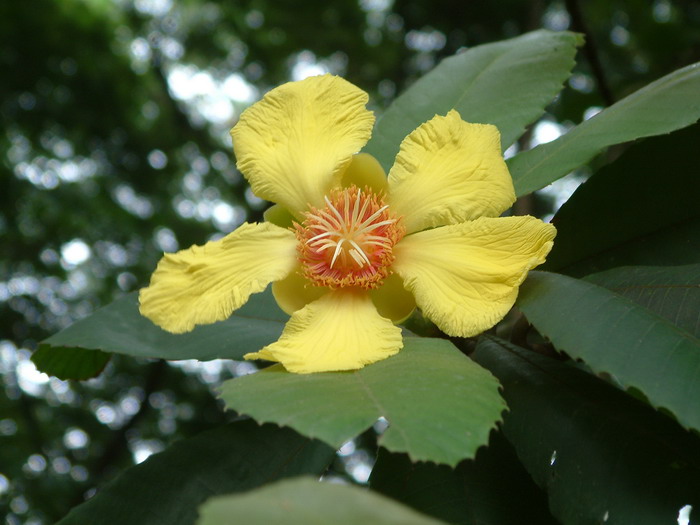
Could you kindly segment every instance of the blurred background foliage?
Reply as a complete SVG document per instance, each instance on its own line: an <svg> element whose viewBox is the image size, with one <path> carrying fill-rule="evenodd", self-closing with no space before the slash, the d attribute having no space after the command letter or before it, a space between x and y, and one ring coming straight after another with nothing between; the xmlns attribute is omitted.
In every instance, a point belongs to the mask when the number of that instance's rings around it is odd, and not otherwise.
<svg viewBox="0 0 700 525"><path fill-rule="evenodd" d="M445 0L307 0L242 0L231 2L192 0L35 0L0 3L0 301L0 371L5 395L0 396L0 514L8 525L52 523L124 468L178 440L227 420L212 391L221 380L250 370L251 364L228 362L149 362L115 356L100 377L80 384L40 375L28 359L37 342L116 298L145 284L161 254L224 235L245 220L260 220L265 204L248 192L232 156L228 132L242 110L270 88L286 81L326 71L344 76L370 93L372 106L379 114L403 89L443 58L471 46L515 36L537 28L580 31L588 37L568 86L519 144L522 149L556 137L571 126L652 80L700 58L700 3L693 0L635 0L458 2ZM361 443L349 443L339 454L334 474L365 483L374 458ZM586 171L562 180L521 205L547 216L573 189Z"/></svg>

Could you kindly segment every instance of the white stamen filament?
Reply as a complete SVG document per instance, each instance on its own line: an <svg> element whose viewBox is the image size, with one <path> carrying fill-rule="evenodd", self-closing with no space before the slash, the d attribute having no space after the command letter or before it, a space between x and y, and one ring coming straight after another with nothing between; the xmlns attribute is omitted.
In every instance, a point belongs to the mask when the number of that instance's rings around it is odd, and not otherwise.
<svg viewBox="0 0 700 525"><path fill-rule="evenodd" d="M332 268L335 262L341 251L342 246L345 240L346 239L340 239L336 247L335 252L332 259L330 267Z"/></svg>
<svg viewBox="0 0 700 525"><path fill-rule="evenodd" d="M336 263L340 260L341 267L348 263L347 255L362 269L368 267L371 271L374 265L370 256L375 257L373 250L390 250L394 242L385 236L372 234L375 230L397 223L397 219L385 219L375 223L390 206L384 205L367 217L362 219L375 201L372 197L363 198L360 188L356 194L352 195L347 191L334 204L328 196L324 196L326 208L315 212L314 217L316 222L308 226L314 235L305 241L307 245L317 252L324 252L332 248L333 252L329 267L333 269Z"/></svg>
<svg viewBox="0 0 700 525"><path fill-rule="evenodd" d="M324 211L320 211L318 219L321 224L330 230L336 230L341 227L342 221L339 223L336 218Z"/></svg>
<svg viewBox="0 0 700 525"><path fill-rule="evenodd" d="M379 227L391 224L397 221L394 219L390 219L388 220L382 221L378 223L368 226L363 229L363 232L366 232L371 231Z"/></svg>
<svg viewBox="0 0 700 525"><path fill-rule="evenodd" d="M345 221L340 213L330 201L327 196L324 196L324 199L327 205L333 213L334 213L338 220L340 225L344 224ZM323 214L323 210L321 213Z"/></svg>
<svg viewBox="0 0 700 525"><path fill-rule="evenodd" d="M349 240L350 244L355 248L358 253L364 260L368 265L371 265L371 263L365 252L363 250L354 240ZM359 265L362 266L362 264Z"/></svg>
<svg viewBox="0 0 700 525"><path fill-rule="evenodd" d="M357 263L360 267L363 267L364 263L364 261L362 257L355 249L348 251L351 256Z"/></svg>
<svg viewBox="0 0 700 525"><path fill-rule="evenodd" d="M317 248L320 251L324 251L329 248L333 248L337 246L337 243L334 241L330 241Z"/></svg>
<svg viewBox="0 0 700 525"><path fill-rule="evenodd" d="M388 205L384 206L378 210L368 218L363 221L359 226L359 228L363 228L368 224L372 222L375 219L384 211L388 208Z"/></svg>
<svg viewBox="0 0 700 525"><path fill-rule="evenodd" d="M359 205L361 194L361 190L358 189L357 198L354 205L353 210L350 226L353 228L357 221L364 211L370 200L365 201L363 206L362 213L360 212ZM347 198L346 201L347 203Z"/></svg>
<svg viewBox="0 0 700 525"><path fill-rule="evenodd" d="M332 235L335 232L326 231L311 238L306 241L310 244L319 239Z"/></svg>

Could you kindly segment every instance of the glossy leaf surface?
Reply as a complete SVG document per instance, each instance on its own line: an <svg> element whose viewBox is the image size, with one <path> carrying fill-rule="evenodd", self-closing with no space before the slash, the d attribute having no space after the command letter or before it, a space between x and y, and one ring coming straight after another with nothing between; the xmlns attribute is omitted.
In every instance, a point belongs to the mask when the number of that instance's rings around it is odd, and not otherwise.
<svg viewBox="0 0 700 525"><path fill-rule="evenodd" d="M621 267L586 276L585 280L609 289L649 309L695 337L700 339L700 267L700 263L691 265L652 267L643 266Z"/></svg>
<svg viewBox="0 0 700 525"><path fill-rule="evenodd" d="M300 525L330 523L337 525L375 524L380 525L437 525L444 523L418 513L411 509L389 499L354 486L325 483L309 478L298 478L283 481L243 494L212 498L200 507L200 518L196 525L224 525L240 523L255 525L281 524Z"/></svg>
<svg viewBox="0 0 700 525"><path fill-rule="evenodd" d="M572 366L515 346L487 335L479 341L475 355L477 361L491 370L501 380L510 410L504 417L504 433L514 446L519 457L536 482L547 491L551 512L563 523L574 525L595 523L649 525L676 523L681 508L690 505L696 510L700 504L700 437L682 429L671 419L598 378Z"/></svg>
<svg viewBox="0 0 700 525"><path fill-rule="evenodd" d="M404 339L405 347L397 355L353 372L333 372L310 374L294 374L286 372L280 364L254 374L230 380L223 384L221 397L229 408L250 416L261 422L272 422L290 427L307 436L321 439L336 448L373 425L380 416L388 419L389 427L379 439L379 444L393 452L407 452L412 459L455 465L462 459L473 457L478 447L488 442L489 432L500 418L505 406L498 392L498 384L491 374L460 353L452 344L444 340L408 337Z"/></svg>
<svg viewBox="0 0 700 525"><path fill-rule="evenodd" d="M630 148L616 161L598 171L574 193L556 214L553 223L557 226L558 234L553 248L543 268L578 276L622 265L656 265L700 263L700 245L697 241L697 222L700 217L698 202L700 185L695 154L700 138L700 126L693 126L668 136L652 138Z"/></svg>
<svg viewBox="0 0 700 525"><path fill-rule="evenodd" d="M61 521L59 525L107 525L118 524L141 525L193 525L197 515L197 506L213 495L249 490L277 479L305 474L320 475L332 461L333 451L322 443L305 439L292 431L269 425L259 426L251 421L238 421L203 433L176 443L164 451L125 471L90 500L75 508Z"/></svg>
<svg viewBox="0 0 700 525"><path fill-rule="evenodd" d="M270 292L252 295L247 304L225 321L195 328L192 332L176 335L166 332L141 315L138 310L137 294L129 294L43 341L32 359L41 371L63 378L82 379L99 373L105 363L95 358L95 350L141 357L166 359L170 360L187 359L209 360L218 358L239 359L246 353L256 351L278 338L288 317L277 306ZM81 349L89 350L83 360L80 356Z"/></svg>
<svg viewBox="0 0 700 525"><path fill-rule="evenodd" d="M436 115L443 115L455 108L466 122L494 124L499 128L503 150L512 144L523 132L526 126L542 115L544 108L561 89L573 66L576 48L582 41L578 35L567 32L554 32L541 30L526 34L509 40L478 46L444 60L436 67L417 81L396 100L378 121L371 140L365 150L375 156L388 172L393 163L401 142L410 132Z"/></svg>
<svg viewBox="0 0 700 525"><path fill-rule="evenodd" d="M558 274L533 271L521 288L517 304L532 324L560 350L575 358L584 360L594 371L611 373L624 387L635 387L646 395L653 406L671 411L683 426L700 430L700 341L696 338L645 308L600 286Z"/></svg>
<svg viewBox="0 0 700 525"><path fill-rule="evenodd" d="M453 524L470 525L521 525L526 522L541 525L553 525L557 523L549 513L546 496L535 484L516 456L512 447L498 430L491 433L488 446L480 448L474 459L461 462L455 469L430 463L412 463L405 454L393 454L380 450L370 478L371 488L420 511Z"/></svg>
<svg viewBox="0 0 700 525"><path fill-rule="evenodd" d="M509 163L517 194L524 195L548 185L586 163L607 147L645 137L669 133L695 123L700 117L700 64L693 64L669 74L642 88L580 124L555 140L519 154L512 158Z"/></svg>

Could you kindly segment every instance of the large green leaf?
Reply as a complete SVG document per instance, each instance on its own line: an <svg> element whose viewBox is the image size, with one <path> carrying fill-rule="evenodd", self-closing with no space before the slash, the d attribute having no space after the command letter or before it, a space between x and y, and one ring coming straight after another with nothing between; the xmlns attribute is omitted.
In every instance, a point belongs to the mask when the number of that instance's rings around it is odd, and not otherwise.
<svg viewBox="0 0 700 525"><path fill-rule="evenodd" d="M504 433L514 446L519 457L536 482L547 491L551 510L555 517L567 525L602 523L609 525L652 525L676 523L680 508L692 504L693 512L700 507L700 438L682 429L669 418L605 382L575 367L517 347L487 335L479 341L475 355L477 362L489 368L501 381L510 410L504 417Z"/></svg>
<svg viewBox="0 0 700 525"><path fill-rule="evenodd" d="M31 357L38 370L62 379L70 379L85 380L99 375L110 360L111 354L100 351L81 348L62 347L56 348L41 344Z"/></svg>
<svg viewBox="0 0 700 525"><path fill-rule="evenodd" d="M695 152L700 141L700 126L694 126L668 136L653 138L634 146L615 162L603 168L579 188L557 213L553 221L558 229L558 237L543 269L562 270L569 274L580 275L624 264L640 264L640 259L646 259L645 264L681 264L685 262L700 262L700 243L692 241L692 235L684 242L683 232L688 222L700 217L698 202L700 183ZM649 244L650 240L665 245L652 248ZM671 242L663 242L666 235L672 237Z"/></svg>
<svg viewBox="0 0 700 525"><path fill-rule="evenodd" d="M700 64L694 64L678 70L648 85L623 99L572 129L564 135L555 140L519 154L508 161L512 173L517 195L523 195L546 186L584 164L607 147L640 138L668 133L695 123L700 117Z"/></svg>
<svg viewBox="0 0 700 525"><path fill-rule="evenodd" d="M578 35L566 32L553 32L541 30L504 41L478 46L442 61L437 67L417 81L400 96L393 103L378 121L372 137L365 150L374 155L387 170L391 167L401 142L411 131L437 114L443 115L452 109L458 110L465 121L495 124L499 129L504 150L523 133L525 126L540 117L545 107L561 89L574 64L575 47L583 41Z"/></svg>
<svg viewBox="0 0 700 525"><path fill-rule="evenodd" d="M576 358L583 359L594 371L611 373L624 387L636 387L647 396L652 405L670 410L684 426L700 430L700 341L659 316L627 299L594 284L557 274L533 271L521 288L517 304L531 323L559 349Z"/></svg>
<svg viewBox="0 0 700 525"><path fill-rule="evenodd" d="M106 363L98 358L103 352L124 354L133 356L173 360L182 359L210 360L220 358L241 359L245 353L256 351L278 338L288 317L277 306L268 290L252 296L246 305L234 313L228 320L195 328L192 332L176 335L166 332L139 314L137 294L129 294L43 341L32 358L39 370L63 378L81 379L97 375ZM81 349L88 350L82 359Z"/></svg>
<svg viewBox="0 0 700 525"><path fill-rule="evenodd" d="M480 448L474 460L464 460L455 469L430 463L412 463L405 454L393 454L380 450L370 478L370 487L419 511L453 524L474 525L521 525L526 524L553 525L557 523L549 513L545 494L534 484L531 477L519 461L513 449L500 432L492 432L488 446Z"/></svg>
<svg viewBox="0 0 700 525"><path fill-rule="evenodd" d="M478 447L487 442L490 429L494 427L505 407L498 391L498 384L492 375L463 355L449 341L424 338L406 338L404 348L399 354L356 371L307 374L290 374L278 364L254 374L227 381L223 384L221 397L229 408L251 416L259 421L289 426L305 435L318 438L336 447L367 429L381 417L388 419L389 427L378 442L393 452L407 452L413 460L426 460L453 465L465 458L473 457Z"/></svg>
<svg viewBox="0 0 700 525"><path fill-rule="evenodd" d="M566 267L560 271L573 276L585 276L595 272L626 265L630 266L637 265L662 266L700 264L700 245L697 241L700 237L700 216L666 226L657 231L640 235L626 242ZM551 269L546 266L542 269Z"/></svg>
<svg viewBox="0 0 700 525"><path fill-rule="evenodd" d="M438 525L444 523L416 512L387 498L354 486L325 483L309 478L299 478L278 482L244 494L212 498L200 507L200 518L196 525L232 525L236 524L265 525L277 524L294 525L324 524L345 525L371 524L382 525Z"/></svg>
<svg viewBox="0 0 700 525"><path fill-rule="evenodd" d="M259 426L252 421L238 421L176 443L164 451L125 471L116 479L97 493L93 498L73 509L58 525L191 525L195 523L197 506L213 495L249 490L278 479L306 474L320 475L332 461L335 453L323 443L306 439L287 429L280 429L271 425Z"/></svg>
<svg viewBox="0 0 700 525"><path fill-rule="evenodd" d="M622 267L586 276L585 280L607 288L630 299L663 317L695 337L700 339L700 264L664 267L646 267L642 266Z"/></svg>

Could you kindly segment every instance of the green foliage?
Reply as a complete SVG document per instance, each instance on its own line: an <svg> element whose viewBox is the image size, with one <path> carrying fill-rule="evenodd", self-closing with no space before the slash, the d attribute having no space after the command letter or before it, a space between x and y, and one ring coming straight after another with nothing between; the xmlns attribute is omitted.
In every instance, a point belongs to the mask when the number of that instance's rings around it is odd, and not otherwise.
<svg viewBox="0 0 700 525"><path fill-rule="evenodd" d="M103 371L110 359L110 354L84 346L72 347L66 345L53 348L48 343L44 343L33 353L31 358L38 370L62 379L69 379L86 380L97 376Z"/></svg>
<svg viewBox="0 0 700 525"><path fill-rule="evenodd" d="M695 123L700 117L700 64L692 64L652 83L604 110L592 118L583 122L558 139L517 155L509 164L517 194L524 195L541 188L564 176L584 164L607 147L640 138L668 133Z"/></svg>
<svg viewBox="0 0 700 525"><path fill-rule="evenodd" d="M493 376L464 356L447 341L425 338L405 338L404 347L398 355L356 371L301 375L288 373L279 364L257 373L223 383L221 397L229 408L251 416L259 421L289 426L305 435L320 439L337 448L346 441L361 433L383 416L390 426L379 439L380 445L394 452L407 452L413 461L431 461L455 466L461 459L473 457L479 447L487 442L489 433L505 408Z"/></svg>
<svg viewBox="0 0 700 525"><path fill-rule="evenodd" d="M404 454L393 454L380 450L370 478L371 488L420 511L453 524L516 525L527 523L542 525L553 525L557 522L549 514L545 493L539 490L528 473L520 463L513 449L500 432L492 432L488 446L480 448L473 461L465 460L453 469L446 466L429 463L414 463Z"/></svg>
<svg viewBox="0 0 700 525"><path fill-rule="evenodd" d="M538 485L547 491L551 511L560 522L570 524L596 523L652 525L675 522L680 509L689 504L695 509L700 503L700 440L697 435L683 431L669 418L596 377L571 365L529 351L493 337L485 336L478 343L475 359L498 377L510 409L505 418L503 430L523 464Z"/></svg>
<svg viewBox="0 0 700 525"><path fill-rule="evenodd" d="M700 139L700 126L696 125L671 135L648 139L633 146L614 162L597 172L573 194L557 213L553 221L558 230L556 242L543 268L578 276L614 267L629 265L666 265L687 264L700 262L700 246L696 241L697 222L700 217L697 196L700 192L700 179L697 175L697 163L693 153Z"/></svg>
<svg viewBox="0 0 700 525"><path fill-rule="evenodd" d="M697 314L700 310L700 264L667 267L625 266L586 276L585 280L607 288L641 305L669 321L683 331L687 332L696 338L700 338L700 320Z"/></svg>
<svg viewBox="0 0 700 525"><path fill-rule="evenodd" d="M355 487L329 484L320 484L312 478L299 478L272 484L246 494L213 498L205 503L201 508L201 516L196 525L222 525L240 523L264 525L274 523L283 523L293 525L321 524L330 522L340 525L354 525L360 523L370 523L380 525L437 525L444 523L413 511L391 500Z"/></svg>
<svg viewBox="0 0 700 525"><path fill-rule="evenodd" d="M537 31L506 41L481 46L446 59L397 98L379 120L371 140L365 150L376 157L388 172L393 162L401 142L411 131L437 114L443 115L455 108L465 121L478 123L491 123L499 128L503 150L512 144L523 132L526 126L541 116L545 107L560 90L563 82L567 79L574 64L575 47L583 42L578 35L564 32ZM531 75L534 69L538 75ZM508 82L502 81L507 76Z"/></svg>
<svg viewBox="0 0 700 525"><path fill-rule="evenodd" d="M137 294L130 294L99 310L88 318L74 324L57 334L46 339L32 357L38 369L64 379L85 379L99 374L108 359L105 352L122 354L139 357L169 359L197 359L202 361L221 358L240 359L246 353L256 351L279 338L287 316L279 309L269 292L253 295L246 305L237 311L226 321L212 325L201 326L186 334L174 335L164 331L139 314ZM84 359L80 358L81 348L85 353Z"/></svg>
<svg viewBox="0 0 700 525"><path fill-rule="evenodd" d="M583 359L595 372L608 372L625 387L635 387L642 391L654 406L670 410L684 427L700 430L700 340L671 323L627 299L596 285L554 273L532 272L521 290L517 305L525 314L530 322L560 350L575 358ZM662 379L667 377L674 379L670 382Z"/></svg>
<svg viewBox="0 0 700 525"><path fill-rule="evenodd" d="M303 438L291 431L278 429L272 426L259 426L249 420L228 424L176 443L165 452L127 470L93 498L72 510L59 525L80 525L128 523L132 525L159 523L174 525L193 524L197 515L196 506L214 495L246 491L278 479L306 474L320 475L331 461L333 451L321 443Z"/></svg>

